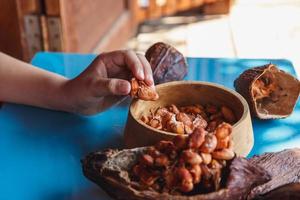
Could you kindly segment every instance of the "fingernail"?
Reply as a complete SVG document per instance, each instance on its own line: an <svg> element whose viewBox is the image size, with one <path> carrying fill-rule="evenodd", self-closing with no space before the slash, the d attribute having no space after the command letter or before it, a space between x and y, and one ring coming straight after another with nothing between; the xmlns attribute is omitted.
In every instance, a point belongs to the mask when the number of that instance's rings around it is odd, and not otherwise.
<svg viewBox="0 0 300 200"><path fill-rule="evenodd" d="M120 95L127 95L130 91L130 86L129 82L125 81L119 81L118 84L118 91Z"/></svg>
<svg viewBox="0 0 300 200"><path fill-rule="evenodd" d="M145 77L144 78L144 73L140 68L138 71L138 74L143 81Z"/></svg>
<svg viewBox="0 0 300 200"><path fill-rule="evenodd" d="M147 79L148 86L149 85L153 85L154 83L152 76L148 76Z"/></svg>

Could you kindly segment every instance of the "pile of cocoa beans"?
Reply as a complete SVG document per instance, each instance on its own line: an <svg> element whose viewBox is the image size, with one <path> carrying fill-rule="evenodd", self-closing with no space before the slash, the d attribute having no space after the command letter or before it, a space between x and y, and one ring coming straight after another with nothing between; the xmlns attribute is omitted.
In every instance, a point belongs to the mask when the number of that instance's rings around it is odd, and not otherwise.
<svg viewBox="0 0 300 200"><path fill-rule="evenodd" d="M143 115L141 118L141 121L154 128L161 130L179 134L190 134L197 128L203 128L210 132L214 131L218 125L224 122L228 123L233 124L237 121L237 119L232 110L226 106L222 106L218 107L210 104L205 106L198 104L190 106L186 106L178 107L173 104L166 107L158 108L154 111L150 110L150 115L148 116Z"/></svg>
<svg viewBox="0 0 300 200"><path fill-rule="evenodd" d="M149 147L139 158L137 162L133 167L131 173L132 180L138 182L142 188L154 190L158 192L167 192L171 194L187 194L195 192L196 189L198 193L204 193L218 190L221 186L223 170L228 163L228 161L234 158L235 154L233 150L233 143L231 139L232 127L229 123L220 123L213 132L208 132L203 128L196 128L190 136L178 135L176 136L173 141L161 141L154 146Z"/></svg>

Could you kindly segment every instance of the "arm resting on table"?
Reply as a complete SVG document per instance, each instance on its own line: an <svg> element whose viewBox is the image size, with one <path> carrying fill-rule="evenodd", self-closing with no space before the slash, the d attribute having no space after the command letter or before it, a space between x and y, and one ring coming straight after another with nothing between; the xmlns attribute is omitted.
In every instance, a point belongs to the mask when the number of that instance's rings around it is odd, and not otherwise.
<svg viewBox="0 0 300 200"><path fill-rule="evenodd" d="M24 104L51 109L77 113L87 115L91 115L105 110L117 103L130 93L131 87L129 79L133 76L140 80L144 80L149 86L154 87L151 67L145 57L132 51L123 50L108 52L100 55L79 75L73 79L69 80L62 76L38 68L8 56L0 52L0 101Z"/></svg>
<svg viewBox="0 0 300 200"><path fill-rule="evenodd" d="M0 52L0 101L24 104L57 110L70 111L71 108L69 108L67 98L63 92L63 88L67 80L66 78L57 74L40 69L29 64L18 60L4 54Z"/></svg>

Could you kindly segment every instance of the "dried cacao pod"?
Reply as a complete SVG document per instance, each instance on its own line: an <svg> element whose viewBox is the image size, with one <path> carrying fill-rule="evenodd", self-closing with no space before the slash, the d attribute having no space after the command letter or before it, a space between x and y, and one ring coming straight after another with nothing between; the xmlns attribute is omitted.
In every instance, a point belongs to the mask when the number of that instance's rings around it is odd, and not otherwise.
<svg viewBox="0 0 300 200"><path fill-rule="evenodd" d="M183 55L177 50L173 47L167 44L160 42L154 44L146 51L146 55L145 55L151 66L153 73L155 84L165 83L166 82L182 80L185 76L187 74L187 70L188 70L186 61Z"/></svg>
<svg viewBox="0 0 300 200"><path fill-rule="evenodd" d="M115 150L111 149L89 154L82 162L83 172L86 177L99 185L110 195L115 198L121 200L140 200L144 199L149 200L163 200L167 199L178 200L222 200L245 199L252 188L268 181L269 180L269 176L264 169L251 163L243 158L235 158L230 164L230 161L225 171L222 186L218 191L202 194L197 189L195 193L191 194L189 193L184 195L178 194L171 194L164 192L160 193L154 190L146 189L131 177L129 172L138 161L140 155L145 154L152 147L141 147L136 149Z"/></svg>
<svg viewBox="0 0 300 200"><path fill-rule="evenodd" d="M299 200L300 198L300 183L291 183L293 184L288 184L280 187L274 190L273 190L265 195L255 198L255 200Z"/></svg>
<svg viewBox="0 0 300 200"><path fill-rule="evenodd" d="M249 199L264 199L262 200L273 199L290 200L300 199L300 148L295 148L293 149L289 149L274 153L267 153L257 156L255 156L249 160L252 164L258 165L265 169L272 178L270 181L256 187L252 190L248 198Z"/></svg>
<svg viewBox="0 0 300 200"><path fill-rule="evenodd" d="M292 113L299 95L300 89L300 82L295 78L291 75L279 69L273 64L268 64L266 65L252 68L245 71L234 81L234 86L237 92L239 92L247 101L249 105L252 115L257 117L261 119L270 119L283 118L288 116Z"/></svg>

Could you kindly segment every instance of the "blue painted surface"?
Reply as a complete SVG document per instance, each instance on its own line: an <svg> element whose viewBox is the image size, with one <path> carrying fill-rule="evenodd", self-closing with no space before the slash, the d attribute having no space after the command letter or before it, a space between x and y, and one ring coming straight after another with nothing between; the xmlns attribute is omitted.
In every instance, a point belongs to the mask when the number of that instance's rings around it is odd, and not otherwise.
<svg viewBox="0 0 300 200"><path fill-rule="evenodd" d="M108 147L121 147L123 129L126 122L129 100L93 117L84 117L62 112L59 112L19 105L5 104L0 111L0 200L70 200L85 199L89 200L100 199L110 199L103 191L84 177L81 170L80 159L89 152ZM215 82L233 89L233 80L246 68L271 62L277 64L286 71L295 74L292 64L288 60L236 59L188 58L189 68L188 80L197 80ZM262 153L268 151L276 151L292 147L300 146L300 104L298 103L296 109L292 115L286 119L266 121L252 120L255 134L255 145L250 155ZM95 55L49 53L38 53L31 62L40 67L72 78L76 76L94 59Z"/></svg>

